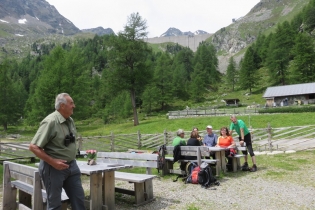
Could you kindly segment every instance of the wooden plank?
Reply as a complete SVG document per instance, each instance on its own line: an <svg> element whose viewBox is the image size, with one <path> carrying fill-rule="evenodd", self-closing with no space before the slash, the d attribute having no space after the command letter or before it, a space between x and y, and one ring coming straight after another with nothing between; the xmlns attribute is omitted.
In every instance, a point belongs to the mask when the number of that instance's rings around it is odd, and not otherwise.
<svg viewBox="0 0 315 210"><path fill-rule="evenodd" d="M111 158L126 159L143 160L158 160L158 158L157 154L143 153L133 153L115 152L98 152L97 155L98 158Z"/></svg>
<svg viewBox="0 0 315 210"><path fill-rule="evenodd" d="M34 171L33 174L34 174L34 178L33 187L34 185L33 191L33 195L34 195L32 200L33 202L33 209L40 210L44 210L43 196L42 187L43 189L41 179L38 171ZM46 195L46 190L45 193ZM47 196L46 197L47 199Z"/></svg>
<svg viewBox="0 0 315 210"><path fill-rule="evenodd" d="M13 203L17 203L16 200L16 189L20 190L19 191L18 199L19 206L21 203L21 208L31 209L30 208L37 210L41 210L45 209L45 204L47 197L46 191L43 188L39 174L38 170L37 168L24 165L7 161L4 161L5 170L9 171L9 182L5 184L10 186L11 190L15 188L14 196L9 202ZM62 203L63 202L63 206L66 206L66 201L69 200L64 191L61 196ZM11 193L9 192L5 189L3 194L4 200ZM4 209L11 209L7 207L4 201ZM11 177L18 180L11 181ZM61 208L65 210L65 207Z"/></svg>
<svg viewBox="0 0 315 210"><path fill-rule="evenodd" d="M127 189L119 188L116 187L115 190L115 192L129 195L134 196L135 196L135 192L136 191Z"/></svg>
<svg viewBox="0 0 315 210"><path fill-rule="evenodd" d="M137 183L141 183L147 181L145 180L150 180L156 177L156 175L139 174L131 173L121 172L115 171L115 179L127 181Z"/></svg>
<svg viewBox="0 0 315 210"><path fill-rule="evenodd" d="M12 179L13 178L19 180L32 185L33 183L33 177L23 174L20 173L15 171L10 171Z"/></svg>
<svg viewBox="0 0 315 210"><path fill-rule="evenodd" d="M3 210L7 210L16 209L17 207L16 198L17 194L17 190L11 187L11 178L10 174L9 167L8 163L5 162L4 164L4 168L3 185L3 197L2 204Z"/></svg>
<svg viewBox="0 0 315 210"><path fill-rule="evenodd" d="M144 182L140 183L134 183L135 197L135 201L136 205L138 205L144 202L145 201L144 194Z"/></svg>
<svg viewBox="0 0 315 210"><path fill-rule="evenodd" d="M11 182L12 187L14 187L31 195L33 195L33 185L28 184L18 180L14 181Z"/></svg>
<svg viewBox="0 0 315 210"><path fill-rule="evenodd" d="M158 168L158 162L156 161L141 161L129 160L111 159L102 159L98 158L97 161L97 162L101 164L102 163L108 163L124 165L128 165L132 166L143 167Z"/></svg>
<svg viewBox="0 0 315 210"><path fill-rule="evenodd" d="M18 203L17 205L19 210L30 210L32 209L28 207L21 203Z"/></svg>
<svg viewBox="0 0 315 210"><path fill-rule="evenodd" d="M104 198L104 203L107 207L107 209L112 210L112 209L114 210L115 208L115 177L114 179L115 174L114 171L105 171L103 175L103 189L104 195L103 200Z"/></svg>
<svg viewBox="0 0 315 210"><path fill-rule="evenodd" d="M101 207L103 203L102 200L102 173L92 173L90 176L90 209L93 210L98 210L97 206L98 207Z"/></svg>
<svg viewBox="0 0 315 210"><path fill-rule="evenodd" d="M11 144L5 143L1 146L6 146L12 148L22 149L25 150L29 150L29 148L30 147L19 144Z"/></svg>
<svg viewBox="0 0 315 210"><path fill-rule="evenodd" d="M34 167L29 166L16 163L10 162L6 162L5 160L4 164L9 164L9 167L10 171L14 171L19 172L22 174L29 176L33 176L34 171L38 171L38 169Z"/></svg>
<svg viewBox="0 0 315 210"><path fill-rule="evenodd" d="M246 151L248 149L246 147L242 147L238 146L237 149L239 151Z"/></svg>
<svg viewBox="0 0 315 210"><path fill-rule="evenodd" d="M145 196L145 200L147 200L145 201L150 200L154 198L153 195L153 181L152 179L150 180L145 181L144 186Z"/></svg>

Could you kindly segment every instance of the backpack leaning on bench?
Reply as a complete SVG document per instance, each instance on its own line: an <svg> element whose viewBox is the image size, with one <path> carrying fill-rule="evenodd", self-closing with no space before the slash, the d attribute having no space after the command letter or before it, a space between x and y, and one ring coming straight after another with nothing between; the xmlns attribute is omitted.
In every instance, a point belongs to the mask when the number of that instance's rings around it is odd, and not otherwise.
<svg viewBox="0 0 315 210"><path fill-rule="evenodd" d="M208 164L203 162L200 167L201 169L198 174L198 182L201 186L202 187L207 188L211 186L211 185L215 185L219 186L220 184L216 179L212 172L212 170Z"/></svg>
<svg viewBox="0 0 315 210"><path fill-rule="evenodd" d="M158 154L158 166L157 171L158 169L158 174L160 174L160 170L163 170L165 164L165 160L166 146L165 144L164 144L160 146L158 150L158 151L153 152L153 154Z"/></svg>
<svg viewBox="0 0 315 210"><path fill-rule="evenodd" d="M185 181L185 184L190 183L194 184L198 184L198 175L201 169L199 165L198 167L198 164L194 162L188 162L187 167L186 165L186 170L187 178L183 181Z"/></svg>

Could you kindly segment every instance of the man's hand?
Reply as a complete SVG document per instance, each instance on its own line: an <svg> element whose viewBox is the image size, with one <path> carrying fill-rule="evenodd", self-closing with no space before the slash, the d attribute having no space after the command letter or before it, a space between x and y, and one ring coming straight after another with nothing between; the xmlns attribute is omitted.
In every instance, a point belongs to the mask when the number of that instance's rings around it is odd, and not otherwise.
<svg viewBox="0 0 315 210"><path fill-rule="evenodd" d="M239 145L244 146L244 140L242 140L238 142L241 144Z"/></svg>
<svg viewBox="0 0 315 210"><path fill-rule="evenodd" d="M69 168L69 165L65 163L68 161L59 159L55 159L50 163L55 169L59 170L63 170Z"/></svg>

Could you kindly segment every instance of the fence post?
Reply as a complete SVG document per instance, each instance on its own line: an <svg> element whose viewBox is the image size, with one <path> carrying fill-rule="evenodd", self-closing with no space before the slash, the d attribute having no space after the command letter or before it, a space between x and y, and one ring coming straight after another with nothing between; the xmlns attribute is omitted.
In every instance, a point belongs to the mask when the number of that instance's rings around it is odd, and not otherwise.
<svg viewBox="0 0 315 210"><path fill-rule="evenodd" d="M81 134L78 139L78 148L79 152L82 150L82 144L83 140ZM79 153L79 154L80 154L81 153Z"/></svg>
<svg viewBox="0 0 315 210"><path fill-rule="evenodd" d="M137 133L138 143L138 149L140 149L142 145L141 144L141 136L140 131L139 129Z"/></svg>
<svg viewBox="0 0 315 210"><path fill-rule="evenodd" d="M272 147L271 134L271 130L270 123L268 123L267 131L268 133L268 143L270 152L272 152L272 149L273 145Z"/></svg>
<svg viewBox="0 0 315 210"><path fill-rule="evenodd" d="M111 141L111 145L110 150L112 152L114 152L114 135L112 131L111 133L111 139L110 137Z"/></svg>
<svg viewBox="0 0 315 210"><path fill-rule="evenodd" d="M165 129L163 133L164 137L164 144L167 145L168 144L167 135L167 131Z"/></svg>

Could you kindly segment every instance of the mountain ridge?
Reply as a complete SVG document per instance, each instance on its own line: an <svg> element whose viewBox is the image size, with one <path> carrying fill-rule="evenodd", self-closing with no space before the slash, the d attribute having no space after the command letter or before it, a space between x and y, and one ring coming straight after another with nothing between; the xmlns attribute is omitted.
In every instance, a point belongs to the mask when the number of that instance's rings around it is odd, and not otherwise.
<svg viewBox="0 0 315 210"><path fill-rule="evenodd" d="M203 34L210 34L207 32L202 30L198 30L194 32L189 31L187 32L183 32L180 30L174 27L170 27L167 31L160 35L159 37L164 37L175 36L179 36L186 35L191 36Z"/></svg>

